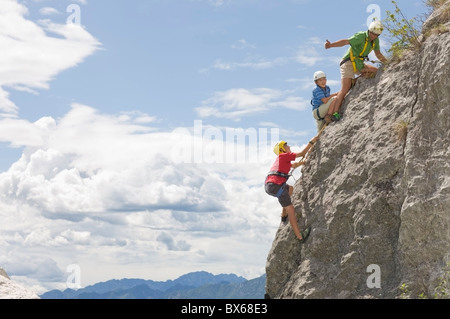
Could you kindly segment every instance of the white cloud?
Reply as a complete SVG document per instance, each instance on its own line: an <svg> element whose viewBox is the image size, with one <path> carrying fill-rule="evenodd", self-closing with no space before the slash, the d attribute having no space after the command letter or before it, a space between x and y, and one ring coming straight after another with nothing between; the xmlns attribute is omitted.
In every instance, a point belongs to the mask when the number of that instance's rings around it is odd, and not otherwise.
<svg viewBox="0 0 450 319"><path fill-rule="evenodd" d="M34 124L24 120L13 118L5 118L0 120L0 141L10 143L10 145L14 147L31 146L41 146L44 142L41 130L42 130L38 122Z"/></svg>
<svg viewBox="0 0 450 319"><path fill-rule="evenodd" d="M139 118L153 118L144 114L130 116L102 114L88 105L73 104L71 111L60 119L42 118L34 123L5 118L1 124L11 120L9 142L26 148L22 157L0 176L0 195L1 243L0 263L19 283L26 274L28 286L58 284L58 289L65 289L65 268L72 263L80 265L84 282L92 283L114 278L135 277L137 272L144 278L165 280L170 272L181 275L187 272L202 269L217 273L232 272L252 278L263 274L266 255L278 226L280 209L276 199L265 194L263 187L264 178L274 156L266 144L258 162L207 163L203 161L180 163L173 157L172 149L181 139L203 145L203 151L208 153L208 141L194 136L189 129L161 132L140 123ZM259 152L260 145L233 145L239 154ZM30 131L22 137L15 136L24 128ZM42 269L60 269L52 275ZM215 141L225 147L228 141ZM249 258L242 267L243 255ZM25 270L21 265L32 260ZM179 259L186 261L180 269ZM277 101L283 100L281 92ZM24 137L32 134L34 138Z"/></svg>
<svg viewBox="0 0 450 319"><path fill-rule="evenodd" d="M189 251L191 247L185 240L181 240L177 242L174 239L169 233L163 232L162 233L158 235L157 240L164 243L167 246L168 250L179 251Z"/></svg>
<svg viewBox="0 0 450 319"><path fill-rule="evenodd" d="M52 15L56 15L60 13L57 9L50 7L44 7L39 10L39 13L43 15L48 15L48 16Z"/></svg>
<svg viewBox="0 0 450 319"><path fill-rule="evenodd" d="M150 196L147 198L139 195L148 192L149 196L154 192L133 183L141 180L143 172L149 174L149 168L144 171L140 171L163 147L164 142L159 142L146 133L153 129L125 121L128 117L119 116L115 117L98 114L95 109L75 103L72 109L59 123L47 117L32 124L25 121L8 119L0 122L10 130L10 143L27 147L21 159L13 165L7 174L15 181L4 185L4 191L14 189L16 196L35 205L45 212L54 213L74 213L100 211L107 209L120 209L120 203L132 202L136 205L155 205L164 199ZM122 187L120 185L129 180L127 192L117 190ZM134 197L138 198L142 201L138 203ZM21 127L29 129L24 132ZM99 199L102 195L104 200Z"/></svg>
<svg viewBox="0 0 450 319"><path fill-rule="evenodd" d="M231 0L198 0L201 1L205 2L213 6L219 7L227 4L231 2Z"/></svg>
<svg viewBox="0 0 450 319"><path fill-rule="evenodd" d="M211 117L224 118L238 120L244 116L248 116L278 108L286 108L300 111L305 110L308 106L308 102L300 97L293 96L291 92L265 88L262 88L250 90L242 88L237 89L232 89L227 91L215 93L212 97L204 101L202 106L196 108L197 114L203 118Z"/></svg>
<svg viewBox="0 0 450 319"><path fill-rule="evenodd" d="M234 49L238 50L251 49L255 48L255 46L254 45L249 43L247 40L243 39L241 39L231 46Z"/></svg>
<svg viewBox="0 0 450 319"><path fill-rule="evenodd" d="M17 108L15 104L9 99L9 93L2 89L1 85L0 88L0 112L2 111L6 113L7 114L0 114L6 117L9 116L11 116L11 114L16 112Z"/></svg>
<svg viewBox="0 0 450 319"><path fill-rule="evenodd" d="M327 65L338 64L341 58L339 57L333 57L327 56L324 47L325 40L323 42L320 38L314 37L310 37L305 43L300 46L295 55L286 57L279 57L271 59L254 56L246 57L243 62L227 62L220 59L216 60L212 67L214 69L225 71L232 71L243 68L258 70L269 69L284 66L290 63L297 63L307 67L313 67L319 64L322 65ZM231 47L234 49L241 49L249 46L246 40L241 40ZM206 73L210 69L205 69L200 72Z"/></svg>
<svg viewBox="0 0 450 319"><path fill-rule="evenodd" d="M15 0L2 0L0 12L0 111L4 113L0 120L0 141L24 150L22 156L6 171L0 174L0 263L12 277L30 286L65 289L66 266L77 263L81 268L83 285L116 278L135 277L163 280L201 269L216 273L229 272L252 278L263 274L267 254L278 226L281 209L276 199L265 194L263 186L264 178L274 157L268 145L243 145L225 140L209 140L193 135L192 128L179 128L171 132L163 132L152 126L159 118L140 112L130 112L111 115L102 113L90 106L74 103L70 111L60 118L44 117L34 123L17 117L17 107L10 99L8 90L24 90L35 94L48 86L58 73L80 63L101 45L81 26L55 24L48 20L34 22L27 19L27 8ZM280 108L303 110L309 104L291 92L263 88L253 90L237 89L217 93L196 109L201 114L232 119ZM252 58L228 67L262 69L286 64L283 58L270 60ZM256 161L220 162L221 150L227 153L231 146L237 157L241 154L259 154ZM178 147L181 142L189 156L176 157ZM211 5L224 6L228 1L209 1ZM204 127L211 132L225 131L221 128ZM285 132L293 137L300 132ZM240 42L241 48L247 46L248 42Z"/></svg>
<svg viewBox="0 0 450 319"><path fill-rule="evenodd" d="M240 68L247 68L257 70L274 68L274 67L283 65L287 63L288 59L279 57L273 60L259 59L251 58L244 62L224 62L220 59L215 62L213 66L214 69L223 70L227 71L234 70Z"/></svg>
<svg viewBox="0 0 450 319"><path fill-rule="evenodd" d="M295 58L296 62L311 67L316 65L320 62L324 61L326 58L320 54L319 53L314 47L310 46L303 46L297 53L296 57Z"/></svg>
<svg viewBox="0 0 450 319"><path fill-rule="evenodd" d="M98 49L100 43L81 26L74 24L55 24L48 20L42 20L38 23L25 18L28 14L27 8L16 0L2 0L0 11L0 45L2 49L0 53L0 110L7 114L17 114L17 107L10 99L4 87L20 87L24 89L46 89L55 76L62 71L75 66Z"/></svg>

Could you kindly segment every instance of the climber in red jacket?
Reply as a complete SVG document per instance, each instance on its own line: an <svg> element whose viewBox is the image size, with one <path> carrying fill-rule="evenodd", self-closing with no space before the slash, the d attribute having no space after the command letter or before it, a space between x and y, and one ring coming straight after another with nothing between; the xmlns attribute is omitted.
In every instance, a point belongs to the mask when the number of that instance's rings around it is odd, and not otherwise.
<svg viewBox="0 0 450 319"><path fill-rule="evenodd" d="M310 227L300 233L295 214L295 209L292 203L291 198L293 191L293 187L287 184L291 168L297 168L305 163L303 162L291 163L300 157L305 157L308 153L313 145L318 141L319 135L312 139L309 143L301 152L297 153L291 152L290 146L284 141L277 143L274 148L274 152L278 156L271 168L265 182L265 190L267 194L278 198L279 202L283 208L281 216L283 222L286 222L288 218L296 236L303 244L311 231Z"/></svg>

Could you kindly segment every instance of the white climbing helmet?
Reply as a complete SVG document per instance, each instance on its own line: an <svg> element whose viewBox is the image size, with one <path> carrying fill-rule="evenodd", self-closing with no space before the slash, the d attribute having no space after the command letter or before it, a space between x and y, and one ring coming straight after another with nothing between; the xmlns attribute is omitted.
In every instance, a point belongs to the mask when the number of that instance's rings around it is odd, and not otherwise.
<svg viewBox="0 0 450 319"><path fill-rule="evenodd" d="M322 78L326 78L326 74L322 71L318 71L314 73L314 81L316 81Z"/></svg>
<svg viewBox="0 0 450 319"><path fill-rule="evenodd" d="M369 31L375 34L380 35L381 35L384 29L383 25L381 21L377 19L376 19L370 24L369 29Z"/></svg>

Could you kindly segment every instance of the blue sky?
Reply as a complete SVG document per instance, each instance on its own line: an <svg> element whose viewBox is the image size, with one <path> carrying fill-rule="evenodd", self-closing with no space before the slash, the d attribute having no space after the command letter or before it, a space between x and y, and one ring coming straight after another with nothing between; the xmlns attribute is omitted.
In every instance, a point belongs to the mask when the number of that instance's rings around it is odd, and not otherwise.
<svg viewBox="0 0 450 319"><path fill-rule="evenodd" d="M65 289L69 265L79 266L82 287L105 280L128 277L158 280L174 279L190 271L206 270L215 273L235 273L252 280L264 273L266 259L279 224L279 203L264 193L263 182L274 156L270 151L273 141L281 137L299 150L316 132L309 103L313 86L312 77L316 70L326 71L332 91L337 92L340 86L338 63L347 48L324 49L324 40L337 41L366 29L368 20L379 12L384 19L386 10L394 11L391 1L352 1L268 0L134 0L130 1L72 0L1 0L0 5L0 180L0 264L17 280L39 292L52 288ZM410 18L427 11L422 1L397 0L399 5ZM230 133L241 130L251 135L243 142ZM388 49L388 42L381 36L383 52Z"/></svg>

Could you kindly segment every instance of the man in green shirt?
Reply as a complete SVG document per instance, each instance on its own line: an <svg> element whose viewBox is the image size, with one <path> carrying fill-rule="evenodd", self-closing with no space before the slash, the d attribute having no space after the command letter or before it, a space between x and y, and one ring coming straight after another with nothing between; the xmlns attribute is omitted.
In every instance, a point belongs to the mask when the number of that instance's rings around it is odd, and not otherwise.
<svg viewBox="0 0 450 319"><path fill-rule="evenodd" d="M383 31L383 25L379 20L375 20L371 24L368 31L358 32L350 38L337 41L332 43L327 40L324 48L329 49L335 47L342 47L346 45L351 45L348 50L341 63L341 72L342 88L337 97L335 104L338 110L339 110L344 99L352 86L352 82L356 75L369 76L376 74L378 70L375 66L364 63L365 60L372 51L374 51L376 56L381 62L385 63L386 59L380 51L379 37Z"/></svg>

